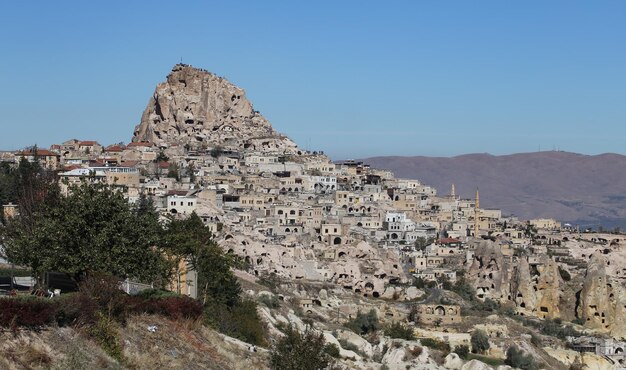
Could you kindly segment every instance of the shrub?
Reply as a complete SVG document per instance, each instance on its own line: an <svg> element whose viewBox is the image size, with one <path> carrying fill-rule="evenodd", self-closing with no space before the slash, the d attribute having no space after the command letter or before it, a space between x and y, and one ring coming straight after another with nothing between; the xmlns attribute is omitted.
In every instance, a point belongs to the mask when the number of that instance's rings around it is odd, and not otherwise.
<svg viewBox="0 0 626 370"><path fill-rule="evenodd" d="M324 352L330 356L334 358L339 358L340 356L340 350L338 346L333 343L328 343L324 348Z"/></svg>
<svg viewBox="0 0 626 370"><path fill-rule="evenodd" d="M471 335L472 352L477 353L483 353L490 348L489 339L487 335L484 331L480 330L475 330Z"/></svg>
<svg viewBox="0 0 626 370"><path fill-rule="evenodd" d="M158 289L153 288L149 289L146 289L138 293L136 296L137 297L148 299L151 298L159 298L176 297L180 297L181 295L177 293L161 289Z"/></svg>
<svg viewBox="0 0 626 370"><path fill-rule="evenodd" d="M466 345L459 345L454 348L454 352L462 359L467 359L470 351L468 346Z"/></svg>
<svg viewBox="0 0 626 370"><path fill-rule="evenodd" d="M143 299L140 297L132 297L128 300L132 302L129 311L136 313L155 314L164 316L174 320L185 319L196 319L201 317L203 313L203 308L200 302L191 298L184 296L171 296L163 298L153 298Z"/></svg>
<svg viewBox="0 0 626 370"><path fill-rule="evenodd" d="M79 293L93 299L98 308L98 310L107 315L123 322L126 317L128 301L128 295L119 289L120 280L114 276L101 273L92 273L79 284Z"/></svg>
<svg viewBox="0 0 626 370"><path fill-rule="evenodd" d="M258 300L263 304L269 308L276 308L280 307L280 300L277 296L273 295L270 295L264 294L260 296L259 296Z"/></svg>
<svg viewBox="0 0 626 370"><path fill-rule="evenodd" d="M531 343L535 346L539 347L542 345L542 341L540 337L534 333L531 333Z"/></svg>
<svg viewBox="0 0 626 370"><path fill-rule="evenodd" d="M15 329L19 327L36 328L52 323L55 317L55 310L54 305L50 301L39 298L0 298L0 327Z"/></svg>
<svg viewBox="0 0 626 370"><path fill-rule="evenodd" d="M398 322L395 322L385 328L384 333L388 337L409 340L414 340L415 338L414 332L412 327L403 324Z"/></svg>
<svg viewBox="0 0 626 370"><path fill-rule="evenodd" d="M94 299L86 294L79 292L64 294L54 299L56 306L56 312L55 316L57 324L60 326L81 326L93 324L97 321L97 317L98 305Z"/></svg>
<svg viewBox="0 0 626 370"><path fill-rule="evenodd" d="M421 344L424 346L437 350L444 352L445 354L449 353L451 349L449 344L443 341L437 339L429 338L423 338L425 339L420 339Z"/></svg>
<svg viewBox="0 0 626 370"><path fill-rule="evenodd" d="M524 370L537 370L538 366L534 359L531 355L523 354L525 353L515 346L512 346L507 349L506 356L505 364L510 366Z"/></svg>
<svg viewBox="0 0 626 370"><path fill-rule="evenodd" d="M324 369L329 367L333 364L334 360L326 351L327 346L325 344L324 335L313 332L308 326L303 334L289 325L286 331L286 336L280 339L272 348L270 355L270 368L274 369L313 370Z"/></svg>
<svg viewBox="0 0 626 370"><path fill-rule="evenodd" d="M205 322L219 331L225 334L255 345L265 345L265 327L258 315L255 302L250 300L243 300L238 305L231 307L213 302L209 304L205 307Z"/></svg>
<svg viewBox="0 0 626 370"><path fill-rule="evenodd" d="M542 334L559 338L564 339L568 336L580 336L579 332L571 326L563 325L561 319L556 319L552 320L547 318L540 327Z"/></svg>
<svg viewBox="0 0 626 370"><path fill-rule="evenodd" d="M417 357L422 354L423 350L423 348L419 346L415 346L410 349L411 354L415 357Z"/></svg>
<svg viewBox="0 0 626 370"><path fill-rule="evenodd" d="M281 283L281 279L278 275L274 273L270 273L270 274L262 276L262 277L258 279L258 283L267 287L273 292L276 292L277 288L279 287Z"/></svg>
<svg viewBox="0 0 626 370"><path fill-rule="evenodd" d="M563 280L566 281L566 282L571 280L571 276L569 272L565 269L560 266L559 265L558 270L560 275Z"/></svg>
<svg viewBox="0 0 626 370"><path fill-rule="evenodd" d="M417 324L421 322L421 318L420 313L417 307L418 306L413 306L408 316L408 320Z"/></svg>
<svg viewBox="0 0 626 370"><path fill-rule="evenodd" d="M105 352L115 359L119 361L123 360L122 348L117 337L117 332L114 326L113 320L102 313L98 313L98 320L95 325L91 326L88 331L88 333L100 346Z"/></svg>
<svg viewBox="0 0 626 370"><path fill-rule="evenodd" d="M366 314L364 314L360 311L358 311L356 317L346 323L345 326L353 331L358 334L363 335L378 330L380 326L376 312L373 308Z"/></svg>
<svg viewBox="0 0 626 370"><path fill-rule="evenodd" d="M456 282L452 287L452 291L456 292L462 298L467 301L474 301L476 292L473 286L462 276Z"/></svg>

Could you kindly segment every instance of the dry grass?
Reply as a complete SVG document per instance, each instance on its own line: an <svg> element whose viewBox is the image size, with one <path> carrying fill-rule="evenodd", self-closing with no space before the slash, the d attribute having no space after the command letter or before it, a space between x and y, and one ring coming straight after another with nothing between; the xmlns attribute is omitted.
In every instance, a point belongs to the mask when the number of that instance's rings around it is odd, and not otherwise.
<svg viewBox="0 0 626 370"><path fill-rule="evenodd" d="M74 329L51 327L41 332L22 331L15 335L9 332L0 332L0 369L16 370L37 369L52 369L56 370L75 369L122 369L126 368L139 369L263 369L267 368L267 355L265 351L250 352L247 344L234 340L225 340L224 336L203 326L199 321L182 320L174 322L158 316L142 315L129 318L126 326L118 328L119 334L119 342L122 346L125 362L124 366L111 358L94 342ZM147 328L152 325L158 326L156 332L152 333Z"/></svg>

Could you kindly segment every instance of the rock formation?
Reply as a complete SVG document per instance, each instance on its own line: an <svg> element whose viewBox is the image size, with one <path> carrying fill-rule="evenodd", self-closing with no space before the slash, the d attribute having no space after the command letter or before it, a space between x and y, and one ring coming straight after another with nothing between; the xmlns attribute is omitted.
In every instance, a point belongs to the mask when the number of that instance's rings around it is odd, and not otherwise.
<svg viewBox="0 0 626 370"><path fill-rule="evenodd" d="M583 287L580 293L579 302L577 309L577 313L578 317L582 318L586 327L603 331L608 331L615 337L626 337L626 298L626 293L621 285L607 276L605 269L607 262L604 256L598 252L592 255L588 264Z"/></svg>
<svg viewBox="0 0 626 370"><path fill-rule="evenodd" d="M559 305L561 294L562 282L556 262L546 256L540 259L536 258L530 259L526 256L514 256L504 255L500 246L483 240L476 250L473 261L468 272L468 276L475 286L479 298L489 298L505 303L512 300L515 304L519 314L530 315L545 318L555 318L560 317Z"/></svg>
<svg viewBox="0 0 626 370"><path fill-rule="evenodd" d="M166 81L158 85L143 114L139 125L135 129L132 142L150 142L160 147L184 146L189 149L205 149L218 147L234 150L242 148L257 149L272 149L282 152L294 153L298 151L296 144L286 137L277 133L270 124L259 112L254 110L251 102L247 99L243 90L224 79L206 71L182 64L177 64L173 68Z"/></svg>

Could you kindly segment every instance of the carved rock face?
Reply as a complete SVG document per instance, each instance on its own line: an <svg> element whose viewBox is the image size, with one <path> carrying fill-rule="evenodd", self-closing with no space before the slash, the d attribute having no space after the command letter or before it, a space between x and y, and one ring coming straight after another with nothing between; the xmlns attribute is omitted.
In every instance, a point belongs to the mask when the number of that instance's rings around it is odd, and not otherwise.
<svg viewBox="0 0 626 370"><path fill-rule="evenodd" d="M582 318L586 327L610 332L615 337L626 336L626 297L626 293L620 283L608 278L606 274L605 267L607 262L604 256L599 253L595 253L591 258L588 265L582 291L580 293L580 298L577 310L578 317Z"/></svg>
<svg viewBox="0 0 626 370"><path fill-rule="evenodd" d="M251 102L247 99L243 90L224 79L206 71L185 65L176 64L164 83L158 85L142 116L140 124L136 126L132 142L147 141L161 147L184 146L195 149L219 146L234 149L242 148L252 139L260 138L278 150L295 149L296 145L289 139L277 133L263 116L254 110Z"/></svg>
<svg viewBox="0 0 626 370"><path fill-rule="evenodd" d="M520 314L535 316L543 318L555 318L560 316L559 304L561 295L562 281L558 269L558 265L551 259L546 257L539 261L535 261L531 264L527 257L511 257L503 255L499 245L485 241L476 249L473 262L468 273L468 277L476 289L479 298L490 298L504 303L509 302L514 302Z"/></svg>

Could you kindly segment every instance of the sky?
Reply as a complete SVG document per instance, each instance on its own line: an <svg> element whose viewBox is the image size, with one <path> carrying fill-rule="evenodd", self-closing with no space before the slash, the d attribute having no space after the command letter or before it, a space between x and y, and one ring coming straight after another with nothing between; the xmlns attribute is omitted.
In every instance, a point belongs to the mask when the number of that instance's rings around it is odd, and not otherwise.
<svg viewBox="0 0 626 370"><path fill-rule="evenodd" d="M306 149L323 150L335 160L384 155L453 156L468 153L504 154L542 150L562 150L588 154L611 152L626 154L626 2L622 1L298 1L152 1L5 1L0 3L0 150L14 150L35 144L44 147L73 138L98 141L103 144L128 142L158 82L163 81L173 65L181 61L213 72L242 87L253 104L276 128Z"/></svg>

